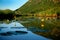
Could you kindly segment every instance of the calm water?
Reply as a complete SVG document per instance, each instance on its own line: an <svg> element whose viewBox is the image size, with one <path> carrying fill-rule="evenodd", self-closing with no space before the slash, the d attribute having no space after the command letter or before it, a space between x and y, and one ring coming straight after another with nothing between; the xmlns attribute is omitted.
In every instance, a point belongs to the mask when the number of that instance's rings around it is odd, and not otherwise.
<svg viewBox="0 0 60 40"><path fill-rule="evenodd" d="M60 23L60 21L58 20L57 19L57 18L52 17L54 18L50 17L49 18L47 17L48 18L40 17L32 17L28 16L30 17L19 17L15 19L17 20L8 21L10 20L0 21L0 40L52 40L52 39L48 37L50 36L46 37L43 37L46 36L51 32L51 30L55 27L53 26L58 27L60 26L60 25L58 25L56 26L55 23L59 22L58 24ZM42 36L42 35L43 35L43 36Z"/></svg>
<svg viewBox="0 0 60 40"><path fill-rule="evenodd" d="M49 39L42 36L37 35L33 33L32 32L27 30L27 27L26 29L23 25L18 22L12 22L8 24L4 23L1 24L0 22L0 40L47 40ZM17 33L17 31L18 31L18 32Z"/></svg>

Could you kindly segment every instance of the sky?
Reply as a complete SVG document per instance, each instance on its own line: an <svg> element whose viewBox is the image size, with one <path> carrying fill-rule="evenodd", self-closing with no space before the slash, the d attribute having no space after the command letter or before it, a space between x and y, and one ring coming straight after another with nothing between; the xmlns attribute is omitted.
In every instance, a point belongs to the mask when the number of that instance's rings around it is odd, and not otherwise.
<svg viewBox="0 0 60 40"><path fill-rule="evenodd" d="M19 8L25 4L28 0L0 0L0 10L10 9L11 10L15 10Z"/></svg>

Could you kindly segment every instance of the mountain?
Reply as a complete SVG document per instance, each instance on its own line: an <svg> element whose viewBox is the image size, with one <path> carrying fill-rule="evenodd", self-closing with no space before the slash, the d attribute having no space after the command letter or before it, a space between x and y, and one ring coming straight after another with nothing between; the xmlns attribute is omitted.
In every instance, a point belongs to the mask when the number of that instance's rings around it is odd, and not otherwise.
<svg viewBox="0 0 60 40"><path fill-rule="evenodd" d="M15 10L16 15L17 13L20 14L24 14L22 15L26 14L24 15L29 14L46 14L44 13L51 14L58 13L59 12L60 13L59 9L60 11L60 0L29 0L28 2L21 7Z"/></svg>
<svg viewBox="0 0 60 40"><path fill-rule="evenodd" d="M9 9L4 9L6 10L0 10L0 14L9 14L10 13L11 14L15 11L13 11Z"/></svg>

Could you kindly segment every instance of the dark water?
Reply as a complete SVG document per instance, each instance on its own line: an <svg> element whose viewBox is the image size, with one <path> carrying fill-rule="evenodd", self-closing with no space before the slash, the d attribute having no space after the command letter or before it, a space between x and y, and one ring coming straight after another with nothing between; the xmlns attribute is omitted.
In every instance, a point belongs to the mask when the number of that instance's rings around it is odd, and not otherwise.
<svg viewBox="0 0 60 40"><path fill-rule="evenodd" d="M53 17L53 18L52 17L46 17L46 18L45 17L31 17L30 15L29 17L19 17L15 19L15 20L9 21L10 20L0 21L0 40L53 40L55 38L56 38L55 35L52 34L55 34L55 31L54 31L54 33L53 33L53 30L55 30L55 28L60 28L60 25L59 24L60 24L60 21L59 20L58 21L56 17ZM56 35L58 34L58 35L60 35L58 32ZM58 25L55 25L58 24ZM57 30L57 29L56 30ZM58 30L59 30L59 29ZM59 31L58 31L59 32ZM50 36L51 36L51 37ZM54 36L54 37L53 36Z"/></svg>

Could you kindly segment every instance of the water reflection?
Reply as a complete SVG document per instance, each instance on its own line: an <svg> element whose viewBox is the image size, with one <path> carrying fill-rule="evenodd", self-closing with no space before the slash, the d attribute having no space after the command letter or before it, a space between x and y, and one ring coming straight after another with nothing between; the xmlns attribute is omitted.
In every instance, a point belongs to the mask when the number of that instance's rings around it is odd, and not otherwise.
<svg viewBox="0 0 60 40"><path fill-rule="evenodd" d="M51 38L57 40L59 38L60 34L59 35L60 30L59 32L60 28L60 24L59 26L60 22L60 19L57 19L57 17L37 17L33 16L35 17L31 20L28 20L31 22L23 23L22 23L26 28L36 34L44 36L48 38ZM31 18L29 16L29 18L27 20ZM56 32L57 30L57 34ZM32 20L33 20L33 21L32 22ZM56 36L57 35L59 36Z"/></svg>
<svg viewBox="0 0 60 40"><path fill-rule="evenodd" d="M0 40L2 39L3 40L49 40L49 39L35 34L30 31L20 23L19 19L18 21L12 21L8 24L4 23L5 22L1 23L0 24Z"/></svg>
<svg viewBox="0 0 60 40"><path fill-rule="evenodd" d="M9 36L16 35L20 35L27 34L29 32L21 31L7 31L9 32L0 33L0 36Z"/></svg>
<svg viewBox="0 0 60 40"><path fill-rule="evenodd" d="M1 29L0 32L2 32L1 36L3 34L5 35L5 34L7 34L7 33L11 35L14 35L16 36L19 35L20 38L22 38L22 39L30 40L31 37L31 40L37 39L37 40L43 40L44 39L44 40L55 39L57 40L59 38L60 35L59 33L60 33L59 29L60 30L60 20L55 17L35 17L35 16L27 16L25 17L26 16L18 17L18 18L16 18L16 20L14 20L7 24L6 23L3 23L2 24L0 23L0 27L9 27L5 29L5 28L0 28ZM20 34L26 34L26 35L22 35L21 37ZM44 36L44 38L43 37L41 37L41 35ZM7 32L6 30L8 30ZM5 26L2 25L5 25ZM25 37L25 38L22 37ZM42 38L42 39L39 39ZM23 24L21 25L21 24ZM4 33L6 33L4 34ZM45 38L46 37L46 39ZM16 21L17 20L17 21ZM17 39L17 38L16 38ZM18 39L19 39L19 38Z"/></svg>

